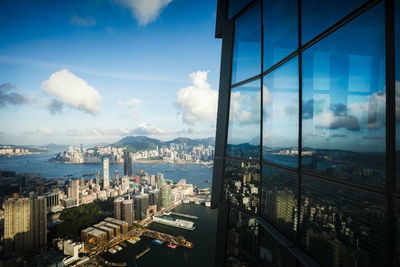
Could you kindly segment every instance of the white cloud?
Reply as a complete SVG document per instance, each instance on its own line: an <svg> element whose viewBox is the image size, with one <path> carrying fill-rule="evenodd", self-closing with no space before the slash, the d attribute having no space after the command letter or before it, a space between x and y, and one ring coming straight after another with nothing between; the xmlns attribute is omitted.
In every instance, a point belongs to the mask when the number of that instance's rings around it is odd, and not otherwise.
<svg viewBox="0 0 400 267"><path fill-rule="evenodd" d="M37 129L37 133L44 135L52 135L53 133L53 132L50 128L44 127L39 127L41 128Z"/></svg>
<svg viewBox="0 0 400 267"><path fill-rule="evenodd" d="M119 101L119 104L124 105L125 105L132 108L138 106L141 102L141 100L136 98L132 98L132 99L125 101Z"/></svg>
<svg viewBox="0 0 400 267"><path fill-rule="evenodd" d="M145 25L157 19L157 18L161 12L161 10L169 4L173 0L121 0L117 1L128 7L132 10L132 13L136 18L141 25Z"/></svg>
<svg viewBox="0 0 400 267"><path fill-rule="evenodd" d="M165 131L151 124L147 123L141 123L143 124L139 124L139 126L131 131L130 134L135 135L139 135L152 136L156 135L163 134Z"/></svg>
<svg viewBox="0 0 400 267"><path fill-rule="evenodd" d="M86 112L90 114L97 114L100 110L100 103L102 98L98 91L93 87L89 85L86 81L78 77L68 70L64 69L59 71L52 74L49 79L42 83L42 87L45 92L51 96L55 97L58 101L73 108L75 108Z"/></svg>
<svg viewBox="0 0 400 267"><path fill-rule="evenodd" d="M218 98L218 92L211 87L207 80L207 76L208 72L204 71L197 71L189 75L192 85L184 88L179 89L176 96L177 106L182 116L183 122L187 124L192 125L199 121L215 121L216 119Z"/></svg>
<svg viewBox="0 0 400 267"><path fill-rule="evenodd" d="M76 16L76 15L71 18L70 23L71 24L84 27L88 27L95 26L96 24L96 20L94 18L90 17L84 18L85 17Z"/></svg>

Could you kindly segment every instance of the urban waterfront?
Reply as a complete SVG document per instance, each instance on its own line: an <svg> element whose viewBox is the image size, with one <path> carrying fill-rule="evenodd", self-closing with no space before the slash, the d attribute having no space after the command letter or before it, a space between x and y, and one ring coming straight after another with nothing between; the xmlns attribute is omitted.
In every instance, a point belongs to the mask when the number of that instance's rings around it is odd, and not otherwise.
<svg viewBox="0 0 400 267"><path fill-rule="evenodd" d="M32 155L12 157L0 157L0 170L14 171L18 173L35 173L39 174L43 177L49 179L53 178L74 177L81 177L86 174L90 174L86 178L94 178L97 170L101 170L102 168L101 164L67 164L56 162L50 162L49 160L56 152L51 153L45 153ZM189 163L182 165L162 162L158 162L154 164L150 163L133 163L133 169L140 169L150 174L163 173L166 179L170 179L175 182L182 178L185 178L187 182L199 187L211 187L212 169L204 165ZM121 174L123 174L123 164L110 164L110 173L112 173L116 170Z"/></svg>
<svg viewBox="0 0 400 267"><path fill-rule="evenodd" d="M194 247L191 249L179 247L175 249L168 248L167 244L159 245L153 245L150 238L144 238L134 245L127 243L127 247L121 251L113 255L108 253L104 255L105 259L114 262L126 262L130 266L134 266L134 257L148 247L152 248L149 252L136 261L137 267L160 266L160 259L162 259L162 266L174 266L179 267L194 266L212 266L215 252L215 243L217 214L217 210L213 210L202 205L190 204L182 204L173 210L177 212L196 216L200 219L193 220L196 224L196 229L192 231L185 230L152 222L147 228L176 236L183 236L194 244Z"/></svg>

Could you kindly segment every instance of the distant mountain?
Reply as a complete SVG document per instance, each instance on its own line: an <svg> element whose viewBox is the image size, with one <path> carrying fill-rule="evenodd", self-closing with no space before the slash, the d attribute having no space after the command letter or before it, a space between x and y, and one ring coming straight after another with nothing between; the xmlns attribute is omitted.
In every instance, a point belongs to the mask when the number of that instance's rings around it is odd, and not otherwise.
<svg viewBox="0 0 400 267"><path fill-rule="evenodd" d="M193 139L181 137L168 141L162 141L157 139L151 138L144 136L128 136L123 138L119 141L113 144L119 146L127 146L129 150L134 152L137 151L154 149L157 147L168 146L173 143L178 144L185 144L190 147L196 146L202 144L206 146L215 144L215 138Z"/></svg>

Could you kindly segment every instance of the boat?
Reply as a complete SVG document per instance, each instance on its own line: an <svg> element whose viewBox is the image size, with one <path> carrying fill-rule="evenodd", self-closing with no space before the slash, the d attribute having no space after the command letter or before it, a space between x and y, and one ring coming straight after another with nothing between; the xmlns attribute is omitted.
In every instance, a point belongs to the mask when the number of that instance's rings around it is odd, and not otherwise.
<svg viewBox="0 0 400 267"><path fill-rule="evenodd" d="M170 242L167 246L170 248L174 249L178 248L177 247L175 244L171 243Z"/></svg>
<svg viewBox="0 0 400 267"><path fill-rule="evenodd" d="M171 212L164 212L164 215L171 215Z"/></svg>
<svg viewBox="0 0 400 267"><path fill-rule="evenodd" d="M152 243L156 245L162 245L164 242L157 239L155 239L151 241L153 242Z"/></svg>
<svg viewBox="0 0 400 267"><path fill-rule="evenodd" d="M172 226L179 228L181 228L187 230L194 230L195 228L195 226L193 222L179 219L175 219L170 217L160 216L155 215L154 217L153 215L153 222L161 223L162 224Z"/></svg>
<svg viewBox="0 0 400 267"><path fill-rule="evenodd" d="M114 248L110 248L108 251L109 253L114 254L117 252Z"/></svg>
<svg viewBox="0 0 400 267"><path fill-rule="evenodd" d="M119 251L121 251L123 248L121 246L117 245L114 247Z"/></svg>

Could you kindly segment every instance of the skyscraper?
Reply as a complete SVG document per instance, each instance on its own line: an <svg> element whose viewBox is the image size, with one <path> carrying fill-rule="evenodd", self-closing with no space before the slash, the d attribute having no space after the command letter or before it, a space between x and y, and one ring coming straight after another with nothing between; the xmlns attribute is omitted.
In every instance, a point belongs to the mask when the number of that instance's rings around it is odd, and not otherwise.
<svg viewBox="0 0 400 267"><path fill-rule="evenodd" d="M38 197L36 198L9 198L3 203L4 215L4 238L7 249L14 250L18 252L24 252L45 247L47 243L47 216L46 197Z"/></svg>
<svg viewBox="0 0 400 267"><path fill-rule="evenodd" d="M127 200L124 200L122 203L122 220L126 221L130 227L132 225L135 217L134 211L133 200L131 199Z"/></svg>
<svg viewBox="0 0 400 267"><path fill-rule="evenodd" d="M103 189L105 189L109 188L109 159L108 157L104 157L103 160Z"/></svg>
<svg viewBox="0 0 400 267"><path fill-rule="evenodd" d="M130 153L128 151L124 151L124 175L127 176L131 177L132 175L132 159Z"/></svg>
<svg viewBox="0 0 400 267"><path fill-rule="evenodd" d="M306 1L218 0L218 5L215 36L222 39L221 66L213 176L212 207L218 208L218 222L215 266L322 266L326 267L347 266L397 266L399 241L399 210L392 208L400 201L398 184L400 136L397 131L400 124L397 99L400 89L396 84L400 79L400 43L400 0L354 1Z"/></svg>
<svg viewBox="0 0 400 267"><path fill-rule="evenodd" d="M146 217L146 211L149 205L149 195L147 194L139 194L141 195L137 195L135 199L135 218L140 221L140 220L144 220Z"/></svg>
<svg viewBox="0 0 400 267"><path fill-rule="evenodd" d="M80 203L79 195L80 191L80 183L79 179L72 179L71 182L71 190L72 198L75 202L75 206L76 205L78 206Z"/></svg>
<svg viewBox="0 0 400 267"><path fill-rule="evenodd" d="M96 172L96 185L100 185L100 172L98 169Z"/></svg>
<svg viewBox="0 0 400 267"><path fill-rule="evenodd" d="M117 185L119 185L119 174L117 170L115 170L114 173L114 183Z"/></svg>
<svg viewBox="0 0 400 267"><path fill-rule="evenodd" d="M121 210L122 206L123 198L116 198L114 201L114 218L121 220L122 216L122 214Z"/></svg>

